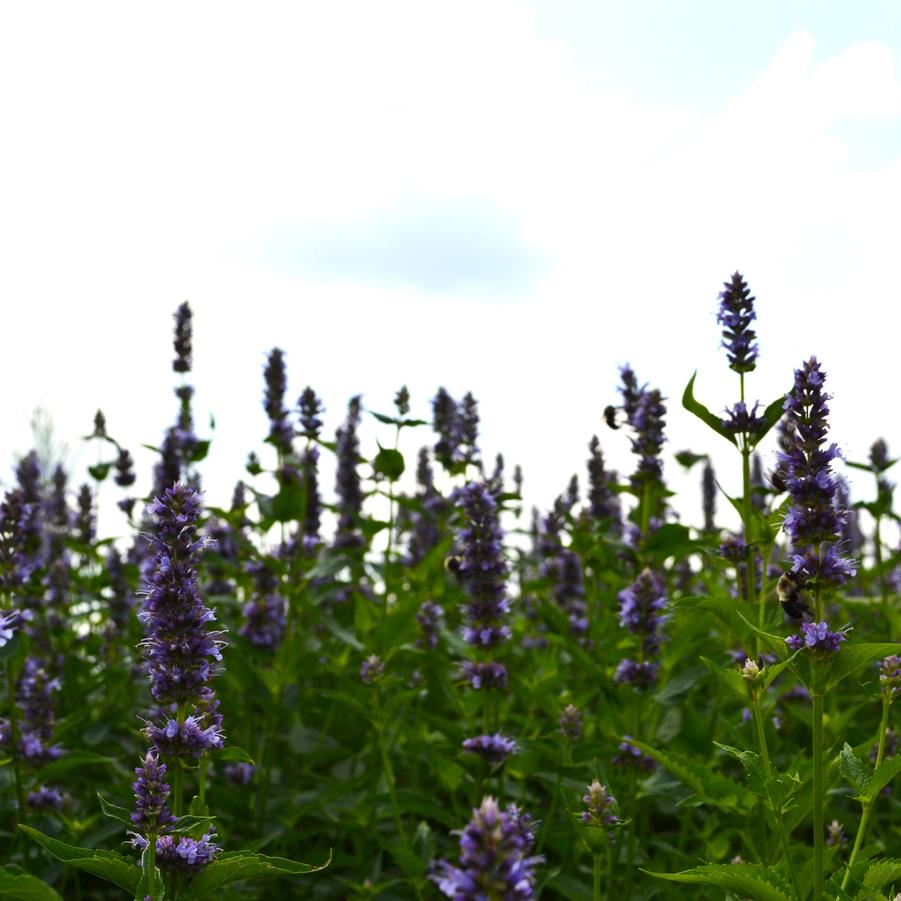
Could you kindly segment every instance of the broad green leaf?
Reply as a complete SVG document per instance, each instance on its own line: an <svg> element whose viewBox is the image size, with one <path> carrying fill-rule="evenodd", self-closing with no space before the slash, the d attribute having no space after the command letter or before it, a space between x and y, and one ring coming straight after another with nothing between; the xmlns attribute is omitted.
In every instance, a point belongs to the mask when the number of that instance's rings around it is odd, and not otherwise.
<svg viewBox="0 0 901 901"><path fill-rule="evenodd" d="M111 468L112 464L107 462L108 463L99 463L88 467L88 472L94 480L101 482L106 479Z"/></svg>
<svg viewBox="0 0 901 901"><path fill-rule="evenodd" d="M901 644L893 643L869 643L859 644L848 642L838 652L827 659L827 690L835 687L840 681L856 672L867 664L875 660L901 653Z"/></svg>
<svg viewBox="0 0 901 901"><path fill-rule="evenodd" d="M373 468L375 472L385 475L392 482L400 478L405 469L405 463L402 454L397 450L386 448L380 447L380 448L373 462Z"/></svg>
<svg viewBox="0 0 901 901"><path fill-rule="evenodd" d="M133 861L118 853L72 846L45 835L38 830L20 823L19 828L58 859L74 867L111 882L129 892L134 893L141 878L141 870Z"/></svg>
<svg viewBox="0 0 901 901"><path fill-rule="evenodd" d="M0 866L0 897L9 901L63 901L62 897L49 885L15 865Z"/></svg>
<svg viewBox="0 0 901 901"><path fill-rule="evenodd" d="M855 755L851 746L846 741L840 753L840 772L854 790L857 797L865 797L873 774L872 767Z"/></svg>
<svg viewBox="0 0 901 901"><path fill-rule="evenodd" d="M714 741L715 745L738 759L746 772L748 788L757 796L765 799L769 798L769 788L761 755L757 752L740 749Z"/></svg>
<svg viewBox="0 0 901 901"><path fill-rule="evenodd" d="M255 761L246 750L237 746L230 745L215 754L215 760L222 762L241 762L255 765Z"/></svg>
<svg viewBox="0 0 901 901"><path fill-rule="evenodd" d="M864 885L870 889L882 889L886 884L898 882L901 878L901 859L886 858L870 865L863 880Z"/></svg>
<svg viewBox="0 0 901 901"><path fill-rule="evenodd" d="M191 899L208 898L218 889L225 885L248 878L285 875L300 875L318 871L327 867L331 861L331 854L326 862L317 866L276 857L271 857L247 851L222 853L190 882L184 897Z"/></svg>
<svg viewBox="0 0 901 901"><path fill-rule="evenodd" d="M210 442L209 440L196 440L191 450L190 459L193 462L199 462L205 459L209 452Z"/></svg>
<svg viewBox="0 0 901 901"><path fill-rule="evenodd" d="M741 700L747 701L749 697L748 681L743 677L740 669L735 665L722 668L715 662L701 655L701 660L715 676L718 683L725 686L738 696Z"/></svg>
<svg viewBox="0 0 901 901"><path fill-rule="evenodd" d="M735 436L723 428L723 418L713 414L706 406L695 399L693 392L694 383L697 376L697 371L694 372L683 393L682 400L683 407L703 421L714 431L737 447Z"/></svg>
<svg viewBox="0 0 901 901"><path fill-rule="evenodd" d="M271 515L274 520L281 523L299 520L303 514L304 498L304 491L302 486L292 481L280 486L278 493L272 499Z"/></svg>
<svg viewBox="0 0 901 901"><path fill-rule="evenodd" d="M676 874L655 873L647 870L642 870L654 877L682 883L714 885L735 893L742 897L752 898L756 901L792 901L788 887L772 868L754 864L709 864Z"/></svg>
<svg viewBox="0 0 901 901"><path fill-rule="evenodd" d="M752 802L752 794L737 782L711 769L708 762L693 759L674 751L661 751L639 740L629 739L630 743L637 747L652 758L696 793L704 802L725 810L735 810L749 807Z"/></svg>
<svg viewBox="0 0 901 901"><path fill-rule="evenodd" d="M46 765L39 771L39 777L44 784L53 781L61 774L75 768L91 765L101 765L106 766L115 762L113 758L85 750L74 750L65 754L57 760Z"/></svg>
<svg viewBox="0 0 901 901"><path fill-rule="evenodd" d="M897 755L883 761L873 774L866 788L866 796L872 800L888 785L901 770L901 755Z"/></svg>
<svg viewBox="0 0 901 901"><path fill-rule="evenodd" d="M131 811L118 805L113 804L105 799L98 791L97 794L102 811L106 816L125 824L128 828L133 829L134 825L130 819Z"/></svg>

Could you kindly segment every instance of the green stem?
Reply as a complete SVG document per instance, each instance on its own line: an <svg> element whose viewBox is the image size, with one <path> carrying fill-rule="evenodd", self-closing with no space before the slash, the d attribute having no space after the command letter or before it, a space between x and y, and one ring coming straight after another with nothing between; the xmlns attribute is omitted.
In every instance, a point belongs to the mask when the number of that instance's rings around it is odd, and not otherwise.
<svg viewBox="0 0 901 901"><path fill-rule="evenodd" d="M602 855L595 853L593 857L593 901L601 901L601 865Z"/></svg>
<svg viewBox="0 0 901 901"><path fill-rule="evenodd" d="M387 786L397 833L404 847L408 847L408 841L400 815L396 792L393 770L385 740L384 720L382 714L380 695L378 688L376 688L377 736L383 771Z"/></svg>
<svg viewBox="0 0 901 901"><path fill-rule="evenodd" d="M845 889L850 878L856 860L864 839L874 804L876 798L870 798L862 802L862 813L853 847L840 888ZM887 699L884 699L878 739L877 755L874 769L879 767L883 761L885 749L890 703Z"/></svg>
<svg viewBox="0 0 901 901"><path fill-rule="evenodd" d="M800 901L803 897L798 880L797 870L792 866L787 835L785 831L781 801L774 795L771 784L772 770L765 733L762 708L759 697L754 697L752 701L752 709L759 749L764 767L768 796L773 813L777 823L778 835L787 867L791 877L796 896Z"/></svg>
<svg viewBox="0 0 901 901"><path fill-rule="evenodd" d="M813 694L813 818L814 840L814 889L811 901L822 901L824 884L824 772L823 749L823 725L824 699L821 693Z"/></svg>

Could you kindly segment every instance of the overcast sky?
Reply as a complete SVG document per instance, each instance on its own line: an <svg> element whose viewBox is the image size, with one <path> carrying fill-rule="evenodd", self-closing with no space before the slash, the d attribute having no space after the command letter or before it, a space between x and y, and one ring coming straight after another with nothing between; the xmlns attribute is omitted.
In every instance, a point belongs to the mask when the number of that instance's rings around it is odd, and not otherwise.
<svg viewBox="0 0 901 901"><path fill-rule="evenodd" d="M73 449L101 406L113 433L130 448L157 441L175 414L170 365L172 312L186 298L194 308L196 409L201 434L210 412L218 423L203 474L211 501L221 503L267 428L260 401L265 353L276 344L286 351L292 400L309 383L325 399L329 432L340 422L349 396L362 391L367 408L388 412L395 389L407 382L420 416L440 384L458 396L471 388L480 401L484 450L523 465L529 499L545 507L583 465L595 431L613 466L631 470L626 435L605 430L600 420L624 362L669 397L668 468L687 518L697 521L696 473L683 477L669 455L685 447L714 451L723 482L738 491L739 461L722 439L695 426L678 402L695 367L698 396L716 411L737 399L737 377L727 370L715 316L721 283L738 268L757 297L760 366L748 379L749 394L768 403L790 387L793 369L813 353L822 360L833 395L833 436L850 459L861 459L880 434L901 451L897 391L898 287L895 271L901 239L901 8L895 3L564 2L331 2L321 3L4 4L0 12L0 297L3 303L0 404L6 463L28 447L30 413L42 404ZM142 491L149 487L150 454L139 456ZM869 498L871 485L859 475L854 493ZM363 449L373 451L377 432L370 428ZM402 448L413 456L425 433Z"/></svg>

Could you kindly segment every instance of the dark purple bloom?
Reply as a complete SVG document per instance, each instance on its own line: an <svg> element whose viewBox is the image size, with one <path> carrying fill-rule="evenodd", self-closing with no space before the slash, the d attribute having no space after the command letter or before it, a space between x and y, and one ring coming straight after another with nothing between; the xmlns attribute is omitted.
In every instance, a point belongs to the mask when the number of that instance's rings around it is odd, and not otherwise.
<svg viewBox="0 0 901 901"><path fill-rule="evenodd" d="M264 562L248 567L254 576L255 590L251 598L245 604L242 610L245 620L239 632L256 646L272 650L281 643L285 631L287 606L285 599L279 592L279 579Z"/></svg>
<svg viewBox="0 0 901 901"><path fill-rule="evenodd" d="M510 754L515 753L517 747L515 741L504 736L499 733L492 735L482 735L464 740L462 746L465 751L479 755L487 761L493 763L503 762Z"/></svg>
<svg viewBox="0 0 901 901"><path fill-rule="evenodd" d="M40 547L40 532L36 522L36 508L34 504L26 503L24 489L18 488L6 492L3 502L0 506L0 588L9 593L18 591L28 580L37 565L35 557Z"/></svg>
<svg viewBox="0 0 901 901"><path fill-rule="evenodd" d="M438 634L443 624L444 618L444 610L439 604L427 600L422 603L416 615L416 619L420 629L420 635L416 640L417 646L434 651L438 643Z"/></svg>
<svg viewBox="0 0 901 901"><path fill-rule="evenodd" d="M364 684L371 685L378 681L384 674L385 669L384 663L378 655L372 654L365 658L360 669L360 679Z"/></svg>
<svg viewBox="0 0 901 901"><path fill-rule="evenodd" d="M507 901L530 901L534 896L535 878L534 869L544 858L529 856L534 842L534 825L520 809L511 804L503 812L495 799L490 796L483 798L480 808L473 810L472 819L460 834L460 866L456 867L444 860L435 861L429 877L446 897L463 901L486 901L490 899L503 899Z"/></svg>
<svg viewBox="0 0 901 901"><path fill-rule="evenodd" d="M115 464L116 474L114 478L115 483L121 487L128 487L135 483L136 478L134 468L134 461L129 451L124 448L119 448Z"/></svg>
<svg viewBox="0 0 901 901"><path fill-rule="evenodd" d="M53 693L61 688L60 679L50 676L42 662L31 656L25 660L18 682L17 691L17 701L22 714L22 720L20 724L19 751L30 762L37 765L56 759L62 754L63 750L59 745L50 746L49 742L55 725L53 703Z"/></svg>
<svg viewBox="0 0 901 901"><path fill-rule="evenodd" d="M740 536L729 534L724 539L720 545L719 549L719 553L722 558L734 564L739 565L746 563L747 553L747 546L744 541Z"/></svg>
<svg viewBox="0 0 901 901"><path fill-rule="evenodd" d="M723 326L723 338L722 345L727 351L730 368L737 373L749 372L755 369L758 352L755 331L750 327L756 316L754 305L755 297L751 296L747 285L740 273L734 272L730 282L724 283L725 290L719 294L720 306L716 321Z"/></svg>
<svg viewBox="0 0 901 901"><path fill-rule="evenodd" d="M503 664L492 661L473 661L467 660L460 664L462 677L467 680L472 688L477 690L484 689L503 689L507 687L508 681L508 676L506 668Z"/></svg>
<svg viewBox="0 0 901 901"><path fill-rule="evenodd" d="M795 385L785 400L786 417L794 423L794 428L786 437L785 448L780 457L780 474L792 499L792 506L782 522L794 550L792 572L800 575L812 590L839 587L856 573L855 564L841 554L840 545L843 514L835 505L836 479L831 470L831 461L840 455L835 443L825 448L829 396L822 390L825 377L816 358L810 358L795 374Z"/></svg>
<svg viewBox="0 0 901 901"><path fill-rule="evenodd" d="M632 478L633 486L641 486L649 480L658 481L662 476L662 462L659 456L665 439L663 431L665 424L666 409L660 390L654 389L642 394L638 401L631 422L634 432L631 442L633 451L639 458L638 468Z"/></svg>
<svg viewBox="0 0 901 901"><path fill-rule="evenodd" d="M165 764L159 762L159 757L154 751L148 751L135 772L137 778L133 785L135 797L135 809L130 818L135 827L145 837L166 832L176 819L166 804L170 791L170 786L163 780L167 769Z"/></svg>
<svg viewBox="0 0 901 901"><path fill-rule="evenodd" d="M879 672L879 680L882 692L890 700L901 694L901 656L897 655L891 655L880 661L878 666Z"/></svg>
<svg viewBox="0 0 901 901"><path fill-rule="evenodd" d="M652 773L656 768L656 763L653 758L645 754L637 747L631 743L631 736L624 734L623 741L618 745L620 754L613 757L613 764L620 766L632 766Z"/></svg>
<svg viewBox="0 0 901 901"><path fill-rule="evenodd" d="M645 392L646 386L639 386L636 375L627 363L620 368L621 384L620 391L622 398L622 409L626 416L627 421L631 426L640 398Z"/></svg>
<svg viewBox="0 0 901 901"><path fill-rule="evenodd" d="M506 592L507 565L503 557L503 535L498 522L497 504L491 492L481 483L471 482L464 487L455 491L452 500L464 513L465 525L458 533L459 563L456 573L469 596L466 612L467 623L463 631L464 639L470 644L487 649L509 639L512 630L502 620L510 610Z"/></svg>
<svg viewBox="0 0 901 901"><path fill-rule="evenodd" d="M889 468L894 461L890 460L888 453L888 447L886 442L883 438L879 438L872 444L869 454L870 466L874 472L880 473Z"/></svg>
<svg viewBox="0 0 901 901"><path fill-rule="evenodd" d="M831 653L837 652L840 648L841 642L848 640L845 631L833 632L828 629L827 622L819 622L805 623L801 625L801 635L793 635L785 639L785 642L793 652L804 648Z"/></svg>
<svg viewBox="0 0 901 901"><path fill-rule="evenodd" d="M221 749L224 743L221 726L218 722L207 725L202 724L206 718L190 715L181 723L168 717L162 725L149 723L143 732L150 744L162 754L168 757L197 758L208 752Z"/></svg>
<svg viewBox="0 0 901 901"><path fill-rule="evenodd" d="M621 530L621 507L618 493L614 490L617 483L616 474L605 469L603 456L597 436L593 436L589 444L590 457L588 461L589 492L588 497L590 515L595 522L609 521L611 534L618 535Z"/></svg>
<svg viewBox="0 0 901 901"><path fill-rule="evenodd" d="M702 506L704 517L704 530L710 532L715 529L716 495L717 490L714 469L709 459L706 459L702 475Z"/></svg>
<svg viewBox="0 0 901 901"><path fill-rule="evenodd" d="M404 417L408 415L410 411L410 396L408 388L405 384L397 392L395 396L394 403L399 416Z"/></svg>
<svg viewBox="0 0 901 901"><path fill-rule="evenodd" d="M93 497L89 484L82 484L77 498L78 508L76 526L81 542L87 546L96 538L96 524L93 506Z"/></svg>
<svg viewBox="0 0 901 901"><path fill-rule="evenodd" d="M51 810L60 811L63 803L63 796L57 789L51 788L41 785L38 789L30 792L27 798L27 803L29 807L35 810Z"/></svg>
<svg viewBox="0 0 901 901"><path fill-rule="evenodd" d="M432 402L433 416L433 427L439 438L434 448L435 458L446 469L450 469L458 459L459 449L462 441L460 415L456 400L441 386Z"/></svg>
<svg viewBox="0 0 901 901"><path fill-rule="evenodd" d="M215 834L210 830L199 840L186 836L163 835L156 839L156 863L162 872L179 872L191 877L202 871L204 867L214 859L221 847L211 841ZM137 834L132 833L132 846L143 852L148 843L147 839Z"/></svg>
<svg viewBox="0 0 901 901"><path fill-rule="evenodd" d="M109 550L106 560L106 571L109 582L110 592L108 604L109 621L104 633L105 640L109 641L127 632L133 614L134 602L134 597L126 578L120 553L114 547Z"/></svg>
<svg viewBox="0 0 901 901"><path fill-rule="evenodd" d="M251 781L255 772L256 767L249 763L244 762L227 765L224 770L226 778L234 785L247 786Z"/></svg>
<svg viewBox="0 0 901 901"><path fill-rule="evenodd" d="M830 847L836 847L841 850L846 848L848 843L848 836L839 820L833 820L827 826L827 830L826 845Z"/></svg>
<svg viewBox="0 0 901 901"><path fill-rule="evenodd" d="M264 393L264 408L270 422L270 429L268 440L276 447L280 454L287 454L291 449L294 432L288 421L288 412L284 405L284 398L287 388L287 378L283 351L276 347L270 351L264 371L265 388Z"/></svg>
<svg viewBox="0 0 901 901"><path fill-rule="evenodd" d="M33 615L29 609L24 611L13 608L5 611L0 611L0 648L6 645L22 627L24 623L32 619Z"/></svg>
<svg viewBox="0 0 901 901"><path fill-rule="evenodd" d="M629 659L624 659L618 664L613 680L618 684L628 684L640 690L649 687L656 682L659 666L656 662L644 661L636 661Z"/></svg>
<svg viewBox="0 0 901 901"><path fill-rule="evenodd" d="M605 830L619 822L616 812L617 803L615 798L604 785L595 779L588 788L587 792L582 799L585 809L579 816L583 824ZM610 845L614 843L613 835L609 834Z"/></svg>
<svg viewBox="0 0 901 901"><path fill-rule="evenodd" d="M363 538L359 531L363 499L360 479L357 468L360 458L359 444L357 430L360 420L361 400L360 396L355 396L349 402L347 418L344 423L337 431L337 461L336 484L339 518L334 543L337 548L355 548L363 545Z"/></svg>
<svg viewBox="0 0 901 901"><path fill-rule="evenodd" d="M320 431L323 423L320 417L324 410L324 406L312 388L307 386L301 395L298 402L300 413L300 421L303 435L309 440L313 440L319 437Z"/></svg>
<svg viewBox="0 0 901 901"><path fill-rule="evenodd" d="M580 710L572 704L568 704L561 712L559 718L559 727L562 734L570 741L576 741L581 737L583 728Z"/></svg>
<svg viewBox="0 0 901 901"><path fill-rule="evenodd" d="M460 405L459 422L460 450L462 457L462 461L468 463L477 461L479 456L478 441L478 431L479 419L477 402L472 393L468 391L464 396Z"/></svg>
<svg viewBox="0 0 901 901"><path fill-rule="evenodd" d="M215 613L204 605L198 587L197 565L205 541L197 536L197 525L201 510L201 498L198 492L182 484L176 484L149 505L147 512L157 520L157 531L152 540L156 553L148 583L146 598L139 618L145 625L147 635L141 643L147 661L152 695L157 702L196 705L204 710L213 697L210 684L216 672L209 660L221 661L222 633L208 631L208 624L215 620Z"/></svg>
<svg viewBox="0 0 901 901"><path fill-rule="evenodd" d="M763 432L766 426L766 420L757 413L760 406L759 401L755 403L753 408L749 411L744 401L737 401L733 407L725 410L726 418L722 420L722 428L731 433L749 435L754 437Z"/></svg>
<svg viewBox="0 0 901 901"><path fill-rule="evenodd" d="M174 341L175 358L173 362L173 371L180 373L186 373L191 370L192 360L192 311L186 300L177 309L174 315L175 320Z"/></svg>
<svg viewBox="0 0 901 901"><path fill-rule="evenodd" d="M634 635L642 636L644 649L653 654L659 646L659 637L658 632L661 622L660 613L666 605L666 589L664 583L647 567L639 576L633 584L619 593L620 611L620 625L627 629Z"/></svg>

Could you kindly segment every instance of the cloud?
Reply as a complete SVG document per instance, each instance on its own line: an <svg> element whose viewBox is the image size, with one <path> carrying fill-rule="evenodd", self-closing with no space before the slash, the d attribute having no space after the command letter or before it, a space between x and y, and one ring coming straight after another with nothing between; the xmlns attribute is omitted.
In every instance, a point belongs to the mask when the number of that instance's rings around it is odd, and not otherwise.
<svg viewBox="0 0 901 901"><path fill-rule="evenodd" d="M317 222L266 230L270 233L263 241L261 261L276 274L343 282L410 287L426 293L477 293L486 296L519 296L531 290L545 267L540 252L527 243L521 224L487 199L475 197L419 198L348 221Z"/></svg>

